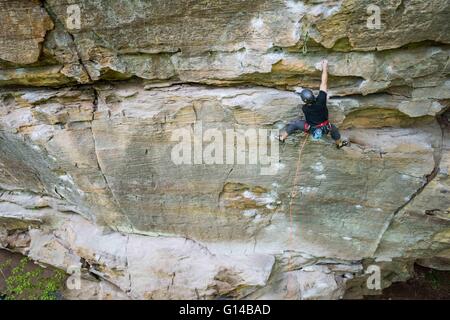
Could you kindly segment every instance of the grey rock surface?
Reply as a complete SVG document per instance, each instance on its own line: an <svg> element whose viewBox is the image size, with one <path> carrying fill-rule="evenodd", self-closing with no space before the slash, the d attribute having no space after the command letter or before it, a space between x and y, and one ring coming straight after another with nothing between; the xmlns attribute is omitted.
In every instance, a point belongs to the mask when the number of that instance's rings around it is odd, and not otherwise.
<svg viewBox="0 0 450 320"><path fill-rule="evenodd" d="M29 256L37 261L64 269L80 267L84 290L66 292L68 299L211 299L227 297L238 299L336 299L376 293L365 286L367 266L374 264L381 267L382 287L407 279L413 262L446 270L450 259L449 183L450 135L449 127L450 83L449 1L384 1L381 7L381 29L367 28L368 7L373 1L106 1L102 0L56 1L4 1L0 1L0 17L8 22L0 26L0 246ZM268 145L276 145L275 131L299 116L301 100L293 91L307 86L316 90L320 82L320 60L329 59L330 71L328 106L331 120L353 144L337 151L329 137L317 142L302 134L293 135L279 149L279 162L250 164L250 158L260 151L244 149L245 163L227 162L228 150L214 147L217 140L227 142L227 131L240 133L263 130ZM177 164L173 159L181 130L192 138L191 164ZM80 6L80 28L71 28L67 22L69 5ZM197 132L214 136L199 142L194 138ZM200 146L202 162L195 163L195 149ZM270 164L276 174L264 174ZM233 144L231 150L237 156L239 148ZM298 152L305 141L301 159Z"/></svg>

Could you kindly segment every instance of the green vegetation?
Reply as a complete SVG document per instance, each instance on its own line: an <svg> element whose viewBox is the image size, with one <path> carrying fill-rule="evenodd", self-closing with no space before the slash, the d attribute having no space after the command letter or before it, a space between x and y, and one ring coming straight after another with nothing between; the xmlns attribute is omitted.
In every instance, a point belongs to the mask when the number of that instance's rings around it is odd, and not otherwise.
<svg viewBox="0 0 450 320"><path fill-rule="evenodd" d="M27 257L20 260L18 265L14 267L11 266L12 262L8 260L0 265L0 275L5 282L5 288L2 293L3 299L10 300L57 300L57 294L62 287L65 276L64 272L59 270L55 271L49 276L44 275L44 268L37 267L30 271L26 271L26 266L30 261ZM10 269L9 275L5 270Z"/></svg>
<svg viewBox="0 0 450 320"><path fill-rule="evenodd" d="M431 285L432 289L436 290L440 289L441 284L440 280L439 275L435 270L430 269L430 271L426 273L425 274L425 280Z"/></svg>

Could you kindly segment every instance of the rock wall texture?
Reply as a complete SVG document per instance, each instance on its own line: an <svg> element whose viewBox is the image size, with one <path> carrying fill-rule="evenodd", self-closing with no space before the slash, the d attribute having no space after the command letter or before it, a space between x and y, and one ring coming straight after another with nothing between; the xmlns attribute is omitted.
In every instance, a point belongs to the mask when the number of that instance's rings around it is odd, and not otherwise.
<svg viewBox="0 0 450 320"><path fill-rule="evenodd" d="M367 266L374 265L381 267L382 287L407 279L413 262L441 269L450 269L450 132L448 107L450 103L450 4L447 0L323 1L266 0L242 1L219 0L213 1L0 0L0 247L24 253L39 262L65 269L75 266L82 268L84 290L67 294L70 298L195 299L233 298L238 299L336 299L378 292L366 288ZM294 134L280 149L275 175L262 175L263 164L178 164L173 163L174 136L181 128L193 133L213 129L223 132L253 129L279 129L300 114L300 100L293 90L305 87L317 89L320 81L319 61L327 57L330 65L329 100L330 118L352 142L352 146L336 151L331 140L311 141L309 137ZM368 28L369 6L375 4L380 8L381 28ZM79 26L70 24L79 11ZM299 162L299 149L306 142Z"/></svg>

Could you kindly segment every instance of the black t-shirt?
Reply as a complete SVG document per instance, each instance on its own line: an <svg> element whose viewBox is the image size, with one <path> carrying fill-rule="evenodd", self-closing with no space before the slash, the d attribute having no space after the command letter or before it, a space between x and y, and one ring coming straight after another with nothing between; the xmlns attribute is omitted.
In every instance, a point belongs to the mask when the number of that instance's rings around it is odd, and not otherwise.
<svg viewBox="0 0 450 320"><path fill-rule="evenodd" d="M307 123L312 126L315 126L328 120L328 110L326 105L327 97L327 93L323 91L320 91L314 103L309 105L309 104L304 105L302 108Z"/></svg>

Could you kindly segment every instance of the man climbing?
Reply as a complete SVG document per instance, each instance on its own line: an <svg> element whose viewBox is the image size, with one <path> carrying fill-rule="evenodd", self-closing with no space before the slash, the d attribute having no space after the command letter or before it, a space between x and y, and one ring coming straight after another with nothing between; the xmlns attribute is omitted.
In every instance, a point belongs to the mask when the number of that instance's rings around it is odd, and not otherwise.
<svg viewBox="0 0 450 320"><path fill-rule="evenodd" d="M328 72L328 60L322 60L322 75L320 89L318 96L316 98L310 89L303 89L299 94L302 100L305 104L302 109L306 120L296 120L289 123L283 131L284 131L279 137L280 141L284 142L287 137L295 131L300 130L311 133L314 139L319 139L324 135L331 133L331 137L335 142L338 149L348 145L348 141L344 140L341 140L341 136L336 126L332 124L328 121L327 94Z"/></svg>

